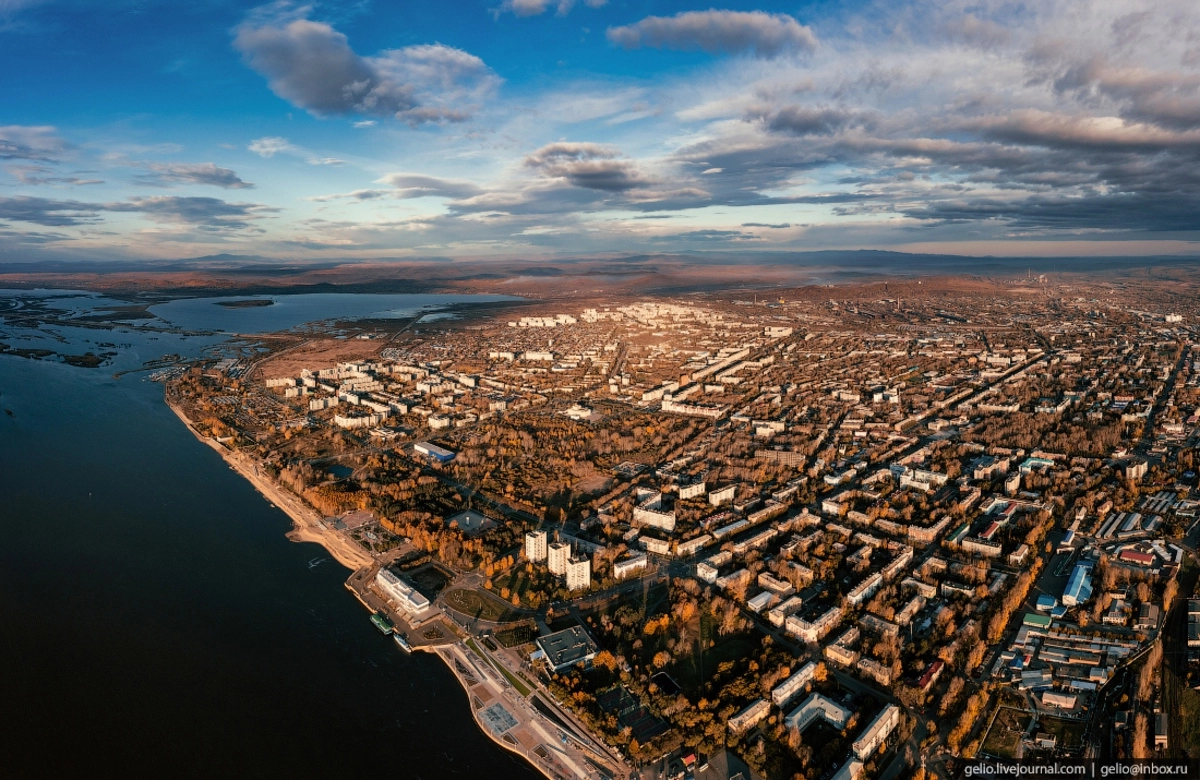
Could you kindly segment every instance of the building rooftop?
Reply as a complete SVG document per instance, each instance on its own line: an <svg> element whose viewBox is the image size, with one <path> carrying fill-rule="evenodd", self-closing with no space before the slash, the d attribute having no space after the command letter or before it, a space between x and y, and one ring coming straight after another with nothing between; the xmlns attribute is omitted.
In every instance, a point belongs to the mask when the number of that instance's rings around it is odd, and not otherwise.
<svg viewBox="0 0 1200 780"><path fill-rule="evenodd" d="M597 651L597 645L581 626L573 627L546 635L537 639L537 645L544 654L549 665L557 671L592 660Z"/></svg>

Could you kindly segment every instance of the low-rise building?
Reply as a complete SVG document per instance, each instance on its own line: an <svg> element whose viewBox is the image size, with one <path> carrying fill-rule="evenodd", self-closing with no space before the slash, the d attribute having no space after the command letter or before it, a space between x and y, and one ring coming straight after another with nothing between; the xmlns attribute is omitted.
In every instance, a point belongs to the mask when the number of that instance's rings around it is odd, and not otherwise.
<svg viewBox="0 0 1200 780"><path fill-rule="evenodd" d="M412 586L402 580L390 569L382 568L376 576L375 582L381 593L387 598L402 612L409 617L420 616L430 609L431 603L428 598L423 595Z"/></svg>
<svg viewBox="0 0 1200 780"><path fill-rule="evenodd" d="M856 756L861 760L865 760L874 754L898 725L900 720L900 709L895 705L889 703L853 744L852 748Z"/></svg>
<svg viewBox="0 0 1200 780"><path fill-rule="evenodd" d="M539 637L536 641L541 657L554 672L558 673L578 665L589 666L597 652L597 645L582 627L574 626L567 629Z"/></svg>
<svg viewBox="0 0 1200 780"><path fill-rule="evenodd" d="M818 693L811 693L808 698L785 718L785 726L789 729L796 728L802 731L818 718L824 719L837 730L844 729L853 714L850 710Z"/></svg>
<svg viewBox="0 0 1200 780"><path fill-rule="evenodd" d="M782 708L790 699L803 690L805 686L815 678L817 667L815 663L810 661L774 688L771 693L772 699L777 706Z"/></svg>
<svg viewBox="0 0 1200 780"><path fill-rule="evenodd" d="M770 703L764 699L759 699L754 702L730 718L728 722L728 727L731 732L740 733L756 725L766 717L770 710Z"/></svg>
<svg viewBox="0 0 1200 780"><path fill-rule="evenodd" d="M630 555L613 563L613 574L614 578L619 580L632 575L639 571L647 569L648 559L646 555L638 553Z"/></svg>

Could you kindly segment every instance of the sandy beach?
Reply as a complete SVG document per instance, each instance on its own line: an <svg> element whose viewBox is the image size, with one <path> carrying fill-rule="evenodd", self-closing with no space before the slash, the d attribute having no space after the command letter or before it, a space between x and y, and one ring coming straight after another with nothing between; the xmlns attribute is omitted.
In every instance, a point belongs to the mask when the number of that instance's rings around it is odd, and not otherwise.
<svg viewBox="0 0 1200 780"><path fill-rule="evenodd" d="M197 438L218 452L228 465L246 479L265 497L289 516L293 522L293 530L286 535L290 540L298 542L314 542L325 548L336 561L351 570L373 565L374 561L369 554L356 544L325 524L321 516L300 498L259 471L257 465L250 459L199 433L192 422L182 410L168 399L167 404L177 416Z"/></svg>

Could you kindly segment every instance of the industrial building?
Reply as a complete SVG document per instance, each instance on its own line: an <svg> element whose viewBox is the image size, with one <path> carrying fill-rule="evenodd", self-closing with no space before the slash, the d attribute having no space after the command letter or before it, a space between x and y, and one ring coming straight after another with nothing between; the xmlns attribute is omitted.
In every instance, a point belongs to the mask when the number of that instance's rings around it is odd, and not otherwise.
<svg viewBox="0 0 1200 780"><path fill-rule="evenodd" d="M455 453L432 443L422 441L414 444L413 448L416 453L424 455L440 463L447 463L454 459Z"/></svg>

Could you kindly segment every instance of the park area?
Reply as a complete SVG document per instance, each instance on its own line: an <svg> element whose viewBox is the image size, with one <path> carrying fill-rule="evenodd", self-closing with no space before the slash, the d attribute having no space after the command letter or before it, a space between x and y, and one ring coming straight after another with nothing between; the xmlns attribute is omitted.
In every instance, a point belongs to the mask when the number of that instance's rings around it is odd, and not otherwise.
<svg viewBox="0 0 1200 780"><path fill-rule="evenodd" d="M496 597L479 591L460 588L449 591L445 596L445 604L454 611L470 618L499 623L512 622L521 619L522 615L514 610L508 604Z"/></svg>

